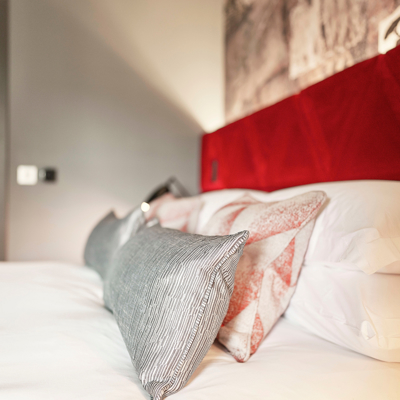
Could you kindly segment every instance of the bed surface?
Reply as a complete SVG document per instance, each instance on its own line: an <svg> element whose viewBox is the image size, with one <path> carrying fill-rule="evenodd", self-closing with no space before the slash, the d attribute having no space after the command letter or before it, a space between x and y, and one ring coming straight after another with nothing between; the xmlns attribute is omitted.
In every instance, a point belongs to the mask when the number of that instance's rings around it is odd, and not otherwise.
<svg viewBox="0 0 400 400"><path fill-rule="evenodd" d="M136 376L116 323L111 313L103 307L101 282L96 273L83 266L47 262L43 263L0 263L0 399L14 400L113 399L148 399ZM263 399L352 400L400 399L400 363L385 363L355 353L330 343L304 331L282 318L254 355L246 364L239 364L217 344L213 345L209 352L184 389L172 397L177 400Z"/></svg>

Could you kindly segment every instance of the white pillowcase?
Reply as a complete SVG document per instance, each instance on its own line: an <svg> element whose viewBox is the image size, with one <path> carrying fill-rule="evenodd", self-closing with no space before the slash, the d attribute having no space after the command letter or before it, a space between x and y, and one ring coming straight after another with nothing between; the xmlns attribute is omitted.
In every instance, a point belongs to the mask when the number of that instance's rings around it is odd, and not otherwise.
<svg viewBox="0 0 400 400"><path fill-rule="evenodd" d="M376 274L369 276L362 272L328 267L321 265L304 265L301 272L294 295L284 316L289 320L299 325L322 338L360 353L383 361L400 362L400 275Z"/></svg>
<svg viewBox="0 0 400 400"><path fill-rule="evenodd" d="M201 195L204 205L200 214L196 232L199 232L218 209L240 197L246 192L261 201L268 202L284 200L309 191L325 191L328 196L328 201L318 217L314 229L305 258L305 262L310 265L323 265L335 268L342 268L360 271L370 274L377 272L384 273L400 274L400 182L394 181L366 181L353 181L322 183L302 186L276 191L271 193L238 189L209 192Z"/></svg>
<svg viewBox="0 0 400 400"><path fill-rule="evenodd" d="M364 180L314 184L286 189L269 193L256 191L234 189L206 193L201 196L204 203L196 229L201 230L218 209L235 200L247 192L258 200L266 202L280 201L310 191L323 191L328 195L328 200L317 217L295 293L286 312L285 317L321 337L337 344L377 359L388 361L400 362L400 181L368 181Z"/></svg>

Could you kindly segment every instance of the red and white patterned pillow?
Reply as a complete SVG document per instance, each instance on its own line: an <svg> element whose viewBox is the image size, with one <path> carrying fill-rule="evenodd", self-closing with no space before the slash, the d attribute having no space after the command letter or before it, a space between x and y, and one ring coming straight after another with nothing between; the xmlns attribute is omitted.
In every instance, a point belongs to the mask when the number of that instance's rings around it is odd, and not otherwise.
<svg viewBox="0 0 400 400"><path fill-rule="evenodd" d="M260 202L247 194L218 210L212 217L200 233L207 235L224 235L231 234L244 230L250 230L250 235L236 270L234 289L228 311L218 334L218 339L231 353L238 362L245 362L256 351L263 339L286 309L294 292L300 270L318 211L327 198L325 193L316 191L297 196L287 200L271 203Z"/></svg>
<svg viewBox="0 0 400 400"><path fill-rule="evenodd" d="M179 230L183 232L194 233L197 223L200 211L202 207L203 203L199 196L179 198L175 198L172 194L168 193L151 202L149 211L145 214L146 220L148 220L157 217L162 227Z"/></svg>

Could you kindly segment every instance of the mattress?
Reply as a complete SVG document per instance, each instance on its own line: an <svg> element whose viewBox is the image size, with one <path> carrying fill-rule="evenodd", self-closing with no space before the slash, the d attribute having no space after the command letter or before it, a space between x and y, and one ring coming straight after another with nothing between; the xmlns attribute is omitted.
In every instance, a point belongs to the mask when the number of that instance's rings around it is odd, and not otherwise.
<svg viewBox="0 0 400 400"><path fill-rule="evenodd" d="M95 272L83 266L47 262L43 263L0 263L0 399L11 400L51 400L78 399L131 400L148 399L146 392L142 389L134 371L127 351L113 316L103 305L101 280ZM281 318L255 354L244 364L237 363L220 345L214 344L184 389L172 397L177 400L263 399L352 400L400 399L400 363L387 363L375 360L348 350L319 338Z"/></svg>

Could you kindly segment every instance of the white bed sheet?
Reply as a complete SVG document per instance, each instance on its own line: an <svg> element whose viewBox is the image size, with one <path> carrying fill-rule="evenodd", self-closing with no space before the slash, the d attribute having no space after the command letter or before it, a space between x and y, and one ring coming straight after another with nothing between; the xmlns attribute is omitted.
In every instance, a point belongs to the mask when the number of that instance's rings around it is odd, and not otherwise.
<svg viewBox="0 0 400 400"><path fill-rule="evenodd" d="M101 282L96 273L83 266L56 263L0 263L0 400L75 400L80 399L95 400L137 400L148 399L135 374L121 336L111 313L103 307ZM400 363L385 363L352 352L310 334L282 318L251 359L246 364L239 364L217 344L213 345L209 352L184 389L172 397L178 400L254 400L258 399L289 400L355 400L400 399Z"/></svg>

